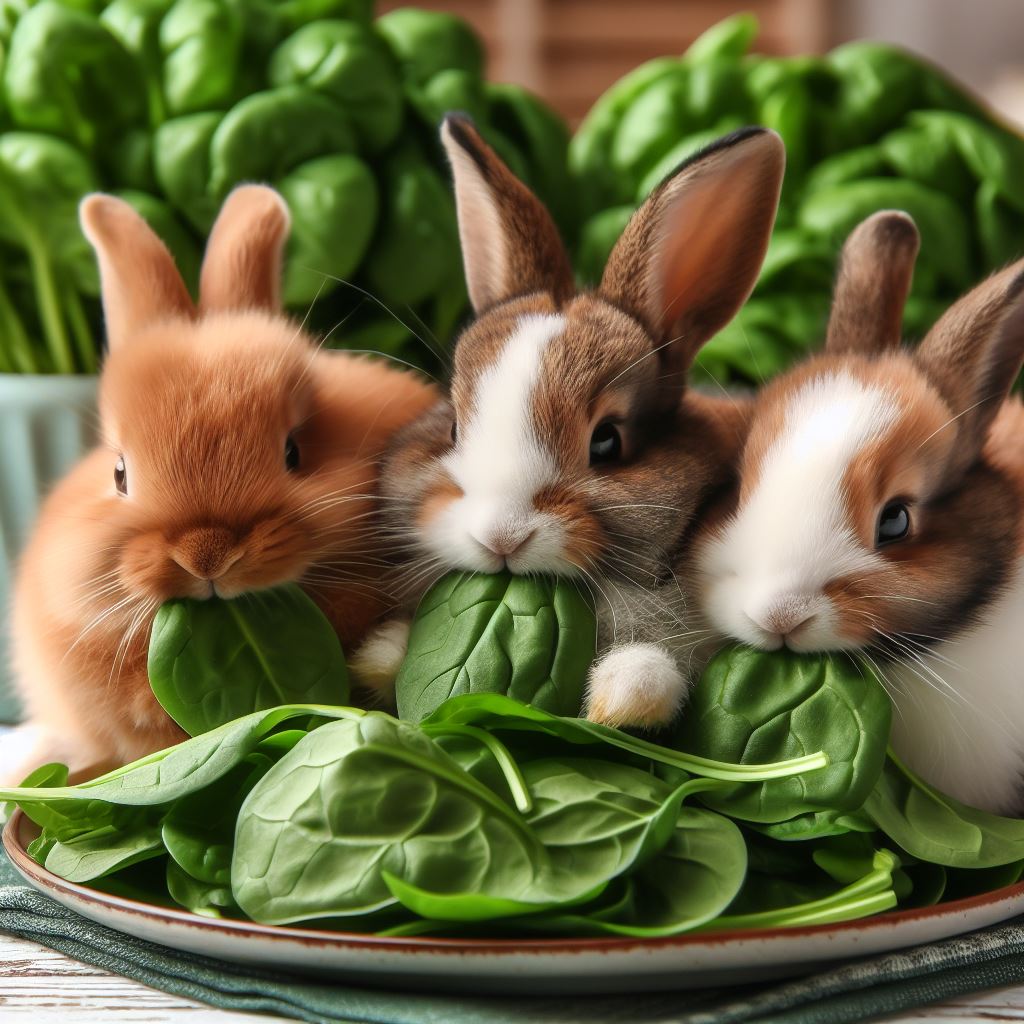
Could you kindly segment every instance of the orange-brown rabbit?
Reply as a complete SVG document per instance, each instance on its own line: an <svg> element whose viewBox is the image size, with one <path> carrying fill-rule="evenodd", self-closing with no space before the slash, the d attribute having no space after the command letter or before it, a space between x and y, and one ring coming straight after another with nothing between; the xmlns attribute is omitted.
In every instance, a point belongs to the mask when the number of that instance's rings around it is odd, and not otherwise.
<svg viewBox="0 0 1024 1024"><path fill-rule="evenodd" d="M243 185L229 196L211 234L202 270L198 308L193 304L166 248L130 206L110 196L90 195L81 204L81 226L98 254L109 348L100 388L101 442L50 495L20 566L12 613L15 678L27 711L27 724L0 750L0 775L6 785L46 759L63 759L75 769L138 757L181 739L183 735L152 697L145 667L152 616L171 597L233 596L291 581L301 582L331 620L347 648L388 608L374 533L377 460L393 433L436 400L433 389L412 376L357 357L322 351L279 310L280 262L290 220L283 200L270 188Z"/></svg>

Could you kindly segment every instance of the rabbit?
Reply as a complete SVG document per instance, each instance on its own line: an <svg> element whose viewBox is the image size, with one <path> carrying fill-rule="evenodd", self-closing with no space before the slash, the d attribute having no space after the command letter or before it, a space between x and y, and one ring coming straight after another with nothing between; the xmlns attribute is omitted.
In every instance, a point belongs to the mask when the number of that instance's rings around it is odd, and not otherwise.
<svg viewBox="0 0 1024 1024"><path fill-rule="evenodd" d="M692 642L685 623L685 590L672 575L699 509L730 481L744 432L745 404L691 393L685 387L688 370L702 345L732 318L754 287L773 226L784 168L784 148L776 133L753 127L725 137L680 167L641 205L613 249L597 291L578 293L566 250L547 211L480 137L468 118L450 115L441 126L442 140L452 166L466 281L476 318L456 341L450 395L398 435L381 471L389 528L411 553L408 580L415 590L448 570L557 574L578 579L598 600L598 658L589 675L585 712L592 721L652 729L671 721L683 703L688 683L682 659ZM353 659L353 672L387 704L408 638L408 621L396 620L382 626Z"/></svg>
<svg viewBox="0 0 1024 1024"><path fill-rule="evenodd" d="M735 510L694 542L700 610L711 628L762 650L863 651L894 698L893 748L901 759L922 778L964 803L1006 815L1024 810L1024 684L1024 407L1008 394L1024 360L1024 260L995 274L949 308L915 349L901 344L901 320L919 244L915 223L904 213L884 210L858 225L843 247L824 351L769 383L758 397L740 467Z"/></svg>
<svg viewBox="0 0 1024 1024"><path fill-rule="evenodd" d="M108 347L99 393L101 441L49 495L20 563L13 600L13 660L16 684L26 711L26 724L14 740L5 740L0 775L14 784L37 764L58 758L80 773L94 764L124 763L181 740L185 735L158 705L148 683L146 664L149 630L158 607L170 597L228 597L299 581L331 621L344 645L353 645L390 606L372 529L379 457L395 431L438 401L434 386L368 359L320 350L298 325L282 314L279 294L282 250L290 220L284 200L270 188L247 184L230 193L212 230L202 267L198 307L194 305L167 249L129 205L109 195L91 194L80 203L80 224L98 256Z"/></svg>

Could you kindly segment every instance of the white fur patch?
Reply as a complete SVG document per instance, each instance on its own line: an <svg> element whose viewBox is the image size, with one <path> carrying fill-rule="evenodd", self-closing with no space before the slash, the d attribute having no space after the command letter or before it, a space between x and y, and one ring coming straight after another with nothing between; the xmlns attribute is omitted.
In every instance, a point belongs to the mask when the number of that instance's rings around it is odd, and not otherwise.
<svg viewBox="0 0 1024 1024"><path fill-rule="evenodd" d="M545 349L566 327L562 315L529 315L521 318L497 361L478 380L474 413L467 423L460 423L456 448L442 460L444 466L464 495L447 506L427 528L427 539L437 554L453 565L464 569L491 572L500 570L506 560L489 549L498 537L512 544L524 540L523 547L508 558L508 567L517 573L535 570L561 571L569 567L564 558L564 529L557 517L538 512L532 503L537 493L558 480L558 463L534 432L532 415L534 394Z"/></svg>
<svg viewBox="0 0 1024 1024"><path fill-rule="evenodd" d="M1024 658L1024 561L1018 563L1014 583L984 614L983 623L961 636L937 645L918 661L883 668L894 703L892 742L897 755L928 782L964 803L996 813L1019 814L1022 806L1022 772L1024 768L1024 688L1021 669Z"/></svg>
<svg viewBox="0 0 1024 1024"><path fill-rule="evenodd" d="M681 707L687 692L687 682L670 653L662 646L651 643L628 643L611 649L596 662L589 675L585 714L589 720L612 726L656 727L670 723Z"/></svg>
<svg viewBox="0 0 1024 1024"><path fill-rule="evenodd" d="M773 650L783 643L774 621L786 618L797 605L812 619L789 643L800 649L838 649L850 645L839 636L837 614L822 589L835 578L868 570L880 564L876 554L862 545L848 523L843 478L853 458L894 424L900 411L896 398L889 391L864 383L848 373L833 373L812 380L790 399L783 430L767 452L757 486L720 535L704 547L699 560L704 579L704 611L717 628L755 646Z"/></svg>

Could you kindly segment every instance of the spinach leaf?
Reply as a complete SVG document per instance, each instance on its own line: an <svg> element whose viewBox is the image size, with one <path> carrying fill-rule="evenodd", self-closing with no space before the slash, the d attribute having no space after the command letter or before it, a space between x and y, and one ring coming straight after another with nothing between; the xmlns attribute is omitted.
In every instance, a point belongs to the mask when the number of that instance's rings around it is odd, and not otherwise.
<svg viewBox="0 0 1024 1024"><path fill-rule="evenodd" d="M133 827L108 825L75 837L65 842L55 842L46 854L44 864L47 870L71 882L84 883L113 873L138 862L159 856L164 852L159 827L152 822L143 820Z"/></svg>
<svg viewBox="0 0 1024 1024"><path fill-rule="evenodd" d="M721 915L708 925L707 929L745 929L791 927L833 923L855 919L894 908L898 903L893 887L893 875L899 865L898 858L889 851L883 850L875 853L871 868L862 878L823 897L765 910ZM748 882L763 890L755 876ZM755 892L754 899L762 898L762 892ZM747 894L745 885L743 896Z"/></svg>
<svg viewBox="0 0 1024 1024"><path fill-rule="evenodd" d="M538 759L521 768L534 805L524 820L542 846L529 871L514 870L500 861L486 864L471 887L464 884L466 872L430 880L390 871L384 875L389 888L405 907L424 918L453 921L481 921L511 917L587 902L602 894L610 881L649 859L668 843L678 818L680 802L691 792L717 783L700 780L685 783L674 791L648 772L625 765L585 758Z"/></svg>
<svg viewBox="0 0 1024 1024"><path fill-rule="evenodd" d="M223 911L237 912L238 908L235 902L229 885L222 885L198 880L187 872L173 858L168 858L166 868L166 884L167 890L174 902L188 910L204 916L218 918L223 916Z"/></svg>
<svg viewBox="0 0 1024 1024"><path fill-rule="evenodd" d="M142 806L161 805L202 789L223 776L241 761L281 724L295 718L317 716L327 719L358 719L366 713L357 709L327 707L315 705L293 705L252 714L214 730L143 758L90 781L71 786L0 789L0 800L14 801L29 814L45 813L44 827L70 822L82 822L82 832L109 821L109 805ZM45 812L36 810L45 804Z"/></svg>
<svg viewBox="0 0 1024 1024"><path fill-rule="evenodd" d="M386 871L399 873L429 887L438 884L474 889L489 869L508 877L532 876L543 848L513 808L468 774L419 728L373 711L364 717L324 725L300 742L258 782L243 805L238 818L231 875L235 898L244 912L257 921L274 924L372 913L396 903L383 877Z"/></svg>
<svg viewBox="0 0 1024 1024"><path fill-rule="evenodd" d="M857 811L865 802L883 767L891 720L891 701L869 667L843 654L813 656L778 650L767 654L745 647L730 647L714 656L692 693L677 734L679 748L691 753L734 763L773 762L822 750L828 755L828 766L787 778L710 794L703 799L710 807L739 819L756 822L780 822L807 814Z"/></svg>
<svg viewBox="0 0 1024 1024"><path fill-rule="evenodd" d="M752 825L763 835L786 842L811 840L842 835L852 832L875 832L875 824L860 811L850 812L820 811L801 815L782 822Z"/></svg>
<svg viewBox="0 0 1024 1024"><path fill-rule="evenodd" d="M669 841L655 856L617 884L617 897L598 907L587 905L577 913L553 913L525 919L526 927L566 934L608 933L636 937L654 937L678 934L713 920L733 902L744 880L747 861L745 839L736 825L723 816L702 808L682 807Z"/></svg>
<svg viewBox="0 0 1024 1024"><path fill-rule="evenodd" d="M655 762L708 778L730 781L759 782L768 779L781 778L819 768L828 763L827 757L818 752L775 764L731 764L691 755L644 740L617 729L573 717L562 717L498 694L481 693L456 696L446 701L420 724L428 735L441 736L456 726L472 725L487 732L534 733L552 737L574 745L601 745L632 754L643 762Z"/></svg>
<svg viewBox="0 0 1024 1024"><path fill-rule="evenodd" d="M1005 818L966 806L930 786L903 765L890 753L879 781L865 803L864 811L886 835L915 858L949 867L980 869L1010 864L1024 859L1024 820Z"/></svg>
<svg viewBox="0 0 1024 1024"><path fill-rule="evenodd" d="M155 618L150 642L148 668L152 690L165 711L192 737L256 711L297 703L347 704L348 678L341 647L333 628L311 599L297 586L291 585L230 600L175 599L162 605Z"/></svg>
<svg viewBox="0 0 1024 1024"><path fill-rule="evenodd" d="M230 888L231 878L230 873L235 825L241 805L256 783L276 762L258 751L251 754L223 777L202 790L181 797L168 808L161 827L163 845L180 870L199 884Z"/></svg>
<svg viewBox="0 0 1024 1024"><path fill-rule="evenodd" d="M556 714L579 715L588 670L596 649L596 624L595 613L570 580L503 575L455 574L444 577L423 598L411 630L407 657L395 683L399 718L420 722L452 695L486 692L504 694Z"/></svg>

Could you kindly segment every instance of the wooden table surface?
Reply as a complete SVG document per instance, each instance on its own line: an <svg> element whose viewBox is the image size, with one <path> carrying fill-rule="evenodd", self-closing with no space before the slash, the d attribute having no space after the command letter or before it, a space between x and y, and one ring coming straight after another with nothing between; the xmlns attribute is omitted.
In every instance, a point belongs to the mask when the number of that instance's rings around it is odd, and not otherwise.
<svg viewBox="0 0 1024 1024"><path fill-rule="evenodd" d="M5 1024L122 1024L255 1024L279 1017L222 1011L166 994L83 964L31 942L0 936L0 1020ZM1005 989L958 999L886 1019L891 1023L928 1021L961 1022L1024 1021L1024 987Z"/></svg>

